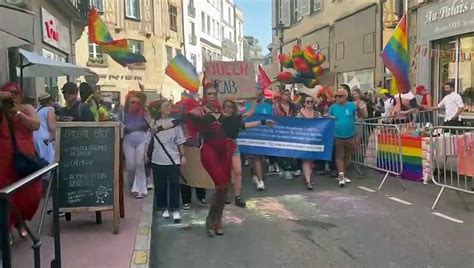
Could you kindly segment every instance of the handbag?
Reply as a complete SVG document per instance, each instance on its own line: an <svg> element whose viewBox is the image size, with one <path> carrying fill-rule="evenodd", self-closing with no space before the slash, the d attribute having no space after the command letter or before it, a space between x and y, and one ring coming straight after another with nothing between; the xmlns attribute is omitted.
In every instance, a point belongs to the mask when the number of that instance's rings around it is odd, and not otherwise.
<svg viewBox="0 0 474 268"><path fill-rule="evenodd" d="M13 124L10 119L7 118L10 135L13 151L13 162L16 173L22 178L27 176L49 165L48 161L40 157L36 153L34 156L26 155L20 151L17 142L15 132L13 128Z"/></svg>

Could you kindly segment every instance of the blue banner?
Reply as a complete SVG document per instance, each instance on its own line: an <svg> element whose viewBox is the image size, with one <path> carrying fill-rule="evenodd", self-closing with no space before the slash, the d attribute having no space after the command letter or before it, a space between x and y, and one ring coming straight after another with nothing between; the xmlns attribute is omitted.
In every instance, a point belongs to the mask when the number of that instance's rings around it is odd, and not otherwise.
<svg viewBox="0 0 474 268"><path fill-rule="evenodd" d="M301 159L324 160L330 161L332 157L334 132L334 120L329 118L307 119L303 118L285 117L266 115L255 115L245 121L259 121L263 119L272 119L278 123L273 129L267 126L261 126L241 131L238 140L239 149L241 153L257 155L285 157Z"/></svg>

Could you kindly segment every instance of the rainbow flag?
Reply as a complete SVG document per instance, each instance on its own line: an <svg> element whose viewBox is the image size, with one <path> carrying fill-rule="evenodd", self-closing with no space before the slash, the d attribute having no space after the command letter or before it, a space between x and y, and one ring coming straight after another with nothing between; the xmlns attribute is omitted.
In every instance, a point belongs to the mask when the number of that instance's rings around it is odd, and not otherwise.
<svg viewBox="0 0 474 268"><path fill-rule="evenodd" d="M382 59L384 64L391 72L393 77L392 90L398 92L402 93L406 93L410 91L409 72L409 60L408 47L407 24L406 13L401 19L395 29L392 36L383 50L381 54Z"/></svg>
<svg viewBox="0 0 474 268"><path fill-rule="evenodd" d="M89 11L88 23L89 37L90 41L98 45L102 52L106 53L119 64L125 67L132 64L142 63L146 62L145 58L142 55L131 52L129 48L127 39L114 40L111 35L106 26L100 18L97 10L94 8Z"/></svg>
<svg viewBox="0 0 474 268"><path fill-rule="evenodd" d="M182 54L179 54L174 57L172 61L170 61L166 69L165 73L171 78L176 81L179 85L193 93L197 92L200 85L200 81L199 76L196 71L194 67Z"/></svg>

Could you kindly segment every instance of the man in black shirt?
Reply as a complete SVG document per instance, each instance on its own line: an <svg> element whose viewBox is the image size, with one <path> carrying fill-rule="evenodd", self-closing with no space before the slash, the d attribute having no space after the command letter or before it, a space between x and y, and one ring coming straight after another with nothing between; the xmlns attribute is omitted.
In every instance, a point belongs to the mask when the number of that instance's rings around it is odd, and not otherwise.
<svg viewBox="0 0 474 268"><path fill-rule="evenodd" d="M67 105L61 109L60 108L59 115L59 121L95 121L93 114L88 106L82 103L78 99L78 88L75 84L71 82L67 82L61 90L66 101Z"/></svg>

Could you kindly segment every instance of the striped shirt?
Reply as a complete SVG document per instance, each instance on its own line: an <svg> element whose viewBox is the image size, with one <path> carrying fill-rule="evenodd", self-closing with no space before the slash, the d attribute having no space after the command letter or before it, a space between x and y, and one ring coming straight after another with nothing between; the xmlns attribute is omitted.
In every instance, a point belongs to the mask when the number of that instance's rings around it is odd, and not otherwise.
<svg viewBox="0 0 474 268"><path fill-rule="evenodd" d="M164 146L169 154L173 159L175 164L180 165L181 157L177 146L184 144L186 141L182 128L179 126L163 131L156 134L161 142ZM160 165L173 165L167 154L164 151L162 147L153 135L154 148L151 161L155 164ZM160 119L153 124L153 128L161 126L166 122L172 122L172 119Z"/></svg>

